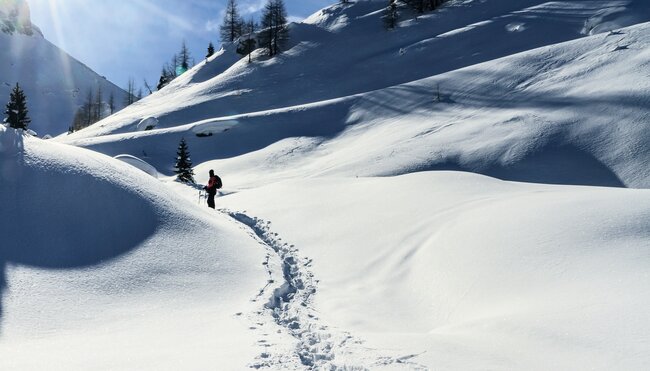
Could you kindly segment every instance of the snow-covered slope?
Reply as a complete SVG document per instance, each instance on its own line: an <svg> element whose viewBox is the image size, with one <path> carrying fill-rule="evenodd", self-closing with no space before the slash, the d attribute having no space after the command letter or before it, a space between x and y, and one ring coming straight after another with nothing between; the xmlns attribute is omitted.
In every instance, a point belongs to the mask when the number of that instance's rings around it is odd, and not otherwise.
<svg viewBox="0 0 650 371"><path fill-rule="evenodd" d="M647 125L649 117L650 22L650 3L643 1L458 0L415 20L404 15L397 31L382 31L380 17L384 0L332 6L293 26L290 49L271 61L257 54L255 64L237 60L231 44L157 93L94 126L56 140L141 163L138 157L161 173L160 181L126 164L77 148L4 134L1 169L2 233L17 242L2 256L6 277L0 341L0 369L39 369L72 348L76 354L55 364L62 369L172 369L241 368L360 370L459 369L463 370L648 369L648 342L650 195L646 190L621 188L650 186ZM197 189L170 182L178 141L187 139L198 183L205 183L211 168L225 181L217 213L196 209ZM62 193L55 199L33 179L51 177ZM137 131L139 121L156 116L158 123L154 130ZM107 211L100 227L92 220L95 206ZM46 234L25 223L13 228L13 219L33 220ZM432 170L465 170L528 183L517 183L465 172ZM40 246L51 240L59 254L52 256ZM44 362L31 356L40 347L48 348ZM67 219L81 222L71 233ZM151 335L160 327L165 336Z"/></svg>
<svg viewBox="0 0 650 371"><path fill-rule="evenodd" d="M245 59L237 61L234 47L226 44L226 49L170 85L168 89L108 119L80 137L132 130L134 122L147 115L158 116L163 126L174 126L213 117L260 111L326 100L393 86L546 45L554 44L584 36L587 23L591 29L606 30L605 25L594 21L604 12L614 13L625 19L632 14L637 21L650 20L646 1L628 0L604 3L600 1L572 1L550 2L541 0L509 1L454 1L439 11L422 16L416 19L404 9L404 19L397 30L390 32L383 30L380 16L386 1L373 0L333 6L319 12L302 23L292 24L289 50L277 58L266 60L258 54L258 61L250 66ZM608 22L610 29L634 23ZM163 98L183 104L161 105Z"/></svg>
<svg viewBox="0 0 650 371"><path fill-rule="evenodd" d="M390 178L322 178L286 181L218 199L218 204L258 217L257 226L270 236L278 235L282 243L295 245L319 284L313 301L319 318L314 327L324 323L330 327L319 332L324 340L344 330L366 342L348 364L375 370L386 363L400 369L495 370L646 370L650 362L648 347L650 291L648 244L650 237L650 191L644 190L509 183L474 174L454 172L425 172ZM346 357L344 350L332 339L334 359ZM363 355L379 354L371 363Z"/></svg>
<svg viewBox="0 0 650 371"><path fill-rule="evenodd" d="M244 59L229 67L233 51L227 48L208 63L200 65L159 92L96 125L62 140L112 154L147 155L159 170L170 174L175 145L183 135L188 139L196 163L218 158L229 158L274 145L262 155L271 160L286 153L309 153L314 171L359 175L389 175L429 169L463 169L515 180L642 187L650 184L650 175L644 165L650 159L644 148L648 83L647 74L649 32L647 24L583 38L587 24L592 31L625 24L633 14L638 20L650 17L647 2L623 1L603 7L601 2L573 1L547 3L542 1L454 2L437 12L412 20L404 20L400 28L389 33L381 29L379 1L360 1L348 6L335 5L292 27L293 47L278 58L249 64ZM160 131L132 133L139 120L148 116L158 116ZM338 151L356 151L355 164L337 162L330 155ZM195 138L204 125L212 127L213 137ZM234 162L232 169L251 170ZM569 43L556 43L582 37Z"/></svg>
<svg viewBox="0 0 650 371"><path fill-rule="evenodd" d="M9 99L9 93L16 83L20 84L27 97L29 114L32 120L30 128L42 136L46 134L57 135L66 132L72 124L74 114L86 98L90 89L95 94L100 87L106 103L112 93L116 103L120 108L126 94L123 90L116 86L58 48L45 39L37 28L31 24L26 1L0 1L4 9L0 9L0 25L4 24L3 17L11 27L3 29L0 27L0 54L0 100L4 113L4 105ZM18 19L12 19L9 14L19 8Z"/></svg>
<svg viewBox="0 0 650 371"><path fill-rule="evenodd" d="M0 125L0 234L2 241L0 252L0 370L69 370L98 369L205 370L220 364L229 369L244 369L257 353L255 334L246 329L253 324L235 314L258 309L251 300L268 277L260 264L265 254L258 244L226 217L216 217L179 197L153 177L120 161L90 151L23 136Z"/></svg>

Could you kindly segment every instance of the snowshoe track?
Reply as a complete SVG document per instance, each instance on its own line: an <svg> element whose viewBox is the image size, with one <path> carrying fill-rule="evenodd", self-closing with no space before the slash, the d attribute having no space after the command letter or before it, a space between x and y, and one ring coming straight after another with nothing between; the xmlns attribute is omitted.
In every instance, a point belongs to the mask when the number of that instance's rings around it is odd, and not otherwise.
<svg viewBox="0 0 650 371"><path fill-rule="evenodd" d="M238 222L249 228L252 233L269 251L263 264L267 269L269 280L252 301L265 301L262 309L250 319L259 326L263 326L264 320L258 316L271 316L276 324L293 337L297 341L294 355L271 353L272 345L264 340L259 341L264 350L249 367L258 369L263 368L281 369L346 371L367 370L387 365L402 364L410 370L426 370L427 368L410 361L411 355L404 357L371 356L370 359L358 360L365 365L350 364L355 355L373 353L377 351L362 346L363 342L347 332L334 330L321 322L318 314L313 308L313 298L317 291L318 282L309 268L313 260L299 256L298 248L281 240L278 234L271 231L271 222L249 216L243 212L234 212L227 210L222 210ZM279 264L273 264L274 254L279 260ZM340 361L336 359L336 354L344 356Z"/></svg>
<svg viewBox="0 0 650 371"><path fill-rule="evenodd" d="M317 290L317 282L309 268L311 261L299 257L296 247L284 242L274 233L270 232L270 222L266 222L257 218L252 218L243 213L226 211L231 217L249 227L256 236L269 248L276 254L280 261L281 273L284 282L275 282L270 262L271 256L267 254L267 260L263 263L266 267L269 274L269 280L266 286L260 290L257 298L261 298L268 291L272 291L270 296L264 305L264 311L272 316L275 322L282 327L297 340L296 355L302 369L339 369L330 363L334 360L333 348L340 345L332 334L328 331L328 327L319 323L317 314L312 308L312 299ZM279 366L274 360L281 361L267 352L258 357L258 362L251 366L258 368ZM343 346L351 336L346 334L342 342ZM273 290L268 289L274 284Z"/></svg>

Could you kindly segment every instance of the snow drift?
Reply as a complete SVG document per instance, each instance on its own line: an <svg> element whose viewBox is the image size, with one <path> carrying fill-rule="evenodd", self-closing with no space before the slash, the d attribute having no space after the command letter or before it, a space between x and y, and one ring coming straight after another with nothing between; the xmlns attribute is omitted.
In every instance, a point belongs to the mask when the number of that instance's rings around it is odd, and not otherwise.
<svg viewBox="0 0 650 371"><path fill-rule="evenodd" d="M206 212L176 196L157 180L129 165L93 152L32 138L14 130L0 127L0 235L3 241L0 253L0 322L2 329L0 340L0 368L4 370L24 369L82 370L92 364L95 369L130 368L147 369L205 369L218 363L234 369L242 369L254 356L255 350L246 345L255 341L245 330L247 323L233 315L237 312L249 311L249 301L265 278L259 263L263 258L255 243L228 220ZM157 352L163 352L172 357L161 363Z"/></svg>

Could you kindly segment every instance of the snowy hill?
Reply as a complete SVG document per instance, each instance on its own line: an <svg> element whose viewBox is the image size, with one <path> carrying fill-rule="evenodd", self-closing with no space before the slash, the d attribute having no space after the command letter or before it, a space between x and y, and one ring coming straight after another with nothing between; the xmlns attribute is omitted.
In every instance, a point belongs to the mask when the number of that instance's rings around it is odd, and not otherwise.
<svg viewBox="0 0 650 371"><path fill-rule="evenodd" d="M404 9L398 29L383 31L380 14L385 0L333 5L292 26L289 50L271 60L257 52L253 65L238 59L231 44L157 93L84 130L50 141L27 138L0 127L0 146L0 232L6 242L1 251L0 370L72 369L231 370L448 370L648 369L649 289L650 192L641 188L650 186L648 133L650 82L650 3L644 1L457 0L416 19ZM225 181L214 212L197 199L197 188L173 182L172 169L180 138L187 139L197 181L204 185L211 168Z"/></svg>
<svg viewBox="0 0 650 371"><path fill-rule="evenodd" d="M248 345L256 340L245 331L247 324L233 314L251 307L250 296L267 277L260 263L264 254L249 237L224 217L217 218L174 194L154 178L120 161L89 151L22 136L0 126L0 161L3 170L0 185L0 233L3 242L0 257L0 355L1 370L82 370L93 364L95 369L206 369L219 362L225 365L223 355L228 354L233 369L238 369L256 355ZM166 359L162 368L156 352L174 355L174 359ZM228 339L220 336L221 332L232 332Z"/></svg>
<svg viewBox="0 0 650 371"><path fill-rule="evenodd" d="M549 4L542 1L457 2L416 20L405 19L397 30L388 32L381 29L380 2L361 1L348 6L335 5L292 27L293 47L278 58L248 64L244 59L233 64L231 46L172 83L169 87L90 128L64 139L68 143L90 147L113 155L123 153L142 156L144 151L161 171L170 173L169 160L181 135L189 138L195 161L227 158L261 149L288 137L298 141L300 150L320 159L325 145L363 148L357 165L338 164L344 174L365 175L389 175L429 169L463 169L508 179L580 184L619 185L641 187L650 185L650 175L643 165L650 159L640 145L631 153L627 144L642 141L646 117L645 93L649 87L645 77L647 25L585 37L585 28L603 31L633 19L650 19L649 4L638 1L623 1L604 9L593 2L573 1ZM158 117L160 131L133 134L140 119L150 116ZM388 133L377 143L343 141L349 134L364 132L364 138L379 132ZM197 139L194 134L206 125L214 128L212 137ZM279 155L294 144L279 144ZM542 175L536 169L540 162L547 164ZM169 138L161 148L159 138ZM104 137L127 132L126 136ZM556 44L573 38L577 41Z"/></svg>
<svg viewBox="0 0 650 371"><path fill-rule="evenodd" d="M20 84L27 96L29 113L32 120L30 128L42 136L46 134L57 135L67 131L72 122L75 112L82 104L90 89L95 93L101 87L106 102L112 93L119 107L126 94L123 90L116 86L64 52L44 38L37 27L33 26L29 18L29 10L25 1L0 1L0 26L4 24L0 29L0 47L3 51L0 55L0 96L3 108L9 98L9 93L16 83Z"/></svg>

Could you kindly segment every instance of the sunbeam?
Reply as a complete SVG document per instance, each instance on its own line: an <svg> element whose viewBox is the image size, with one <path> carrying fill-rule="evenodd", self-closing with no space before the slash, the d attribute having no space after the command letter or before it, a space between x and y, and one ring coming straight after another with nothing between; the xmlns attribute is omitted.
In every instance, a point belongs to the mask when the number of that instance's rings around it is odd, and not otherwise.
<svg viewBox="0 0 650 371"><path fill-rule="evenodd" d="M52 23L56 34L56 37L64 51L67 47L66 42L66 38L61 26L61 19L59 13L59 8L56 0L47 0L47 5L49 9L52 19ZM71 90L75 89L73 81L71 74L71 68L69 63L69 59L65 57L62 53L60 57L62 66L65 68L63 72L67 90Z"/></svg>

